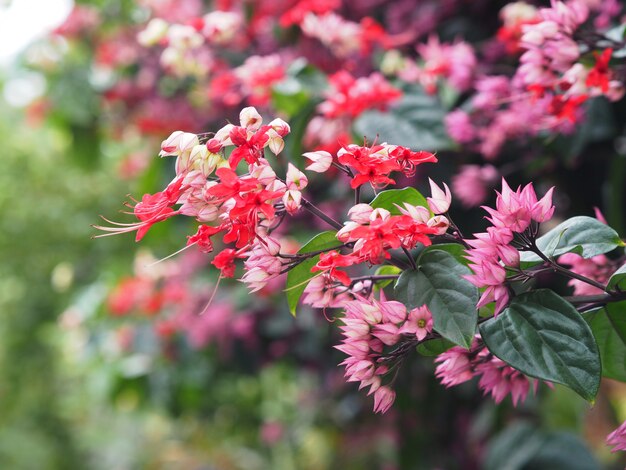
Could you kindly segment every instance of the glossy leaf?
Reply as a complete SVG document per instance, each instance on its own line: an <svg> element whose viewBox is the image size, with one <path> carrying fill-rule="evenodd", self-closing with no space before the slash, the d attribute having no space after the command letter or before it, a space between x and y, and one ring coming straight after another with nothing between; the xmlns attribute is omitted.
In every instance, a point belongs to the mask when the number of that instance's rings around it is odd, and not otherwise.
<svg viewBox="0 0 626 470"><path fill-rule="evenodd" d="M304 261L288 272L286 286L286 295L290 311L295 316L298 303L308 283L316 274L311 272L311 268L319 261L319 254ZM297 254L308 253L320 250L339 246L340 242L336 238L336 232L332 231L327 231L319 234L314 237L299 250Z"/></svg>
<svg viewBox="0 0 626 470"><path fill-rule="evenodd" d="M428 246L423 250L422 255L429 252L438 250L447 252L453 256L461 263L465 265L469 265L469 261L465 257L466 253L465 249L461 244L455 243L445 243Z"/></svg>
<svg viewBox="0 0 626 470"><path fill-rule="evenodd" d="M405 202L415 206L419 206L428 207L427 200L421 193L414 188L410 187L407 187L403 189L394 189L382 191L374 198L370 204L371 207L376 208L380 208L388 210L393 215L399 215L401 213L395 204L396 204L402 207Z"/></svg>
<svg viewBox="0 0 626 470"><path fill-rule="evenodd" d="M600 466L590 451L580 439L573 435L563 432L545 432L526 422L514 424L499 434L489 443L483 468L489 470L599 470Z"/></svg>
<svg viewBox="0 0 626 470"><path fill-rule="evenodd" d="M444 251L434 250L423 254L420 258L417 271L404 271L396 283L396 298L405 304L410 309L424 305L428 306L433 316L434 330L455 344L470 348L475 332L477 319L476 304L478 300L478 290L461 276L470 274L469 269L458 261L450 254Z"/></svg>
<svg viewBox="0 0 626 470"><path fill-rule="evenodd" d="M395 266L391 265L380 266L375 272L375 275L399 275L402 271L401 269ZM380 289L384 288L393 282L393 280L384 280L375 283L375 288Z"/></svg>
<svg viewBox="0 0 626 470"><path fill-rule="evenodd" d="M584 258L588 258L608 252L623 244L618 235L612 228L594 218L583 216L577 216L567 220L537 239L537 246L547 257L555 257L565 253L572 252L579 254ZM521 252L521 262L529 264L534 264L542 261L540 257L530 252Z"/></svg>
<svg viewBox="0 0 626 470"><path fill-rule="evenodd" d="M505 310L496 317L480 325L481 336L490 351L499 358L526 375L568 386L588 401L593 401L600 383L601 368L599 352L591 330L578 311L569 303L552 291L546 288L518 295Z"/></svg>
<svg viewBox="0 0 626 470"><path fill-rule="evenodd" d="M626 382L626 302L620 302L618 303L610 303L606 307L584 314L584 318L590 326L599 348L602 364L602 370L603 376L624 382Z"/></svg>
<svg viewBox="0 0 626 470"><path fill-rule="evenodd" d="M614 273L611 276L607 284L607 289L610 290L618 289L622 290L626 290L626 264L624 264Z"/></svg>

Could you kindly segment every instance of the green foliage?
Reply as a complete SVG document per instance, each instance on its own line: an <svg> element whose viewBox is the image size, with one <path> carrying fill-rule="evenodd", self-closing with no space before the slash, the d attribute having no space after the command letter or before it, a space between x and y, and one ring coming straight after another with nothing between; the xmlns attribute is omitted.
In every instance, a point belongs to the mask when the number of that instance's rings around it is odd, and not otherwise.
<svg viewBox="0 0 626 470"><path fill-rule="evenodd" d="M416 349L418 353L424 356L437 356L442 353L446 351L455 345L454 343L444 338L437 338L430 340L426 341L419 344Z"/></svg>
<svg viewBox="0 0 626 470"><path fill-rule="evenodd" d="M415 206L419 206L428 207L426 198L418 191L415 188L409 187L401 189L394 189L382 191L374 198L370 204L371 207L376 208L380 208L388 210L393 215L400 215L401 213L396 205L402 207L405 202Z"/></svg>
<svg viewBox="0 0 626 470"><path fill-rule="evenodd" d="M617 289L622 290L626 290L626 264L624 264L614 273L612 275L609 280L607 284L607 290L613 290Z"/></svg>
<svg viewBox="0 0 626 470"><path fill-rule="evenodd" d="M583 316L591 328L599 349L602 363L602 372L603 376L624 382L626 382L626 302L620 302L618 303L609 303L603 308L584 314Z"/></svg>
<svg viewBox="0 0 626 470"><path fill-rule="evenodd" d="M370 142L378 137L378 141L392 143L420 150L437 151L452 149L454 145L447 135L443 122L445 111L436 98L425 94L419 90L413 88L408 90L401 100L389 112L375 111L368 111L362 114L354 123L354 132L361 137L365 136Z"/></svg>
<svg viewBox="0 0 626 470"><path fill-rule="evenodd" d="M311 272L311 268L319 261L319 254L302 262L288 272L286 286L286 295L289 308L291 313L295 315L299 300L305 289L308 283L316 274ZM335 247L340 245L336 237L336 232L332 231L326 231L317 235L307 242L297 253L302 254Z"/></svg>
<svg viewBox="0 0 626 470"><path fill-rule="evenodd" d="M562 384L571 388L588 401L594 401L600 383L601 367L599 352L591 330L580 314L574 307L552 291L547 289L541 289L516 296L507 309L497 316L480 325L481 336L490 351L496 356L524 374L541 379Z"/></svg>
<svg viewBox="0 0 626 470"><path fill-rule="evenodd" d="M467 266L469 262L465 256L466 254L465 248L461 244L457 243L443 243L441 244L431 245L427 247L422 251L421 256L427 253L434 251L442 251L446 252L454 257L458 261L463 264Z"/></svg>
<svg viewBox="0 0 626 470"><path fill-rule="evenodd" d="M444 337L456 344L467 348L471 346L476 327L477 317L475 306L478 300L478 291L472 284L465 280L461 276L470 274L469 269L458 261L450 254L444 251L434 250L425 253L418 259L418 269L414 271L405 271L398 280L395 287L396 298L403 303L410 309L424 305L428 305L433 317L434 329Z"/></svg>
<svg viewBox="0 0 626 470"><path fill-rule="evenodd" d="M395 266L391 265L385 265L380 267L375 271L375 275L399 275L402 271L401 269ZM390 279L391 280L380 281L376 283L376 287L380 289L384 288L394 281Z"/></svg>
<svg viewBox="0 0 626 470"><path fill-rule="evenodd" d="M566 220L536 240L537 246L547 257L555 257L565 253L574 252L585 258L588 258L611 251L622 244L618 234L610 227L594 218L583 216L578 216ZM541 258L534 253L524 251L521 255L521 262L527 265L535 264L541 262Z"/></svg>
<svg viewBox="0 0 626 470"><path fill-rule="evenodd" d="M516 423L496 437L489 445L484 465L484 470L541 470L545 469L556 470L599 470L600 466L593 456L580 439L570 434L562 432L546 432L538 429L527 423Z"/></svg>

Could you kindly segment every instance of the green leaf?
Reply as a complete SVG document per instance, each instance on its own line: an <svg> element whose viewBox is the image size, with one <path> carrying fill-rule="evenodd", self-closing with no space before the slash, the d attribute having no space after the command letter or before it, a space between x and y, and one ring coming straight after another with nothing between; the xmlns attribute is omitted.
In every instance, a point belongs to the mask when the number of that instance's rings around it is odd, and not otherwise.
<svg viewBox="0 0 626 470"><path fill-rule="evenodd" d="M617 233L610 227L594 218L583 216L577 216L567 220L537 239L537 247L549 257L555 257L568 252L575 252L584 258L588 258L611 251L622 244ZM521 261L527 265L540 263L542 258L531 252L521 252Z"/></svg>
<svg viewBox="0 0 626 470"><path fill-rule="evenodd" d="M470 274L470 270L445 251L435 250L429 252L425 252L420 258L417 271L404 271L396 283L395 291L397 299L402 302L410 309L424 305L427 305L433 315L434 329L444 337L456 344L469 348L475 334L477 318L476 305L478 301L478 290L461 276Z"/></svg>
<svg viewBox="0 0 626 470"><path fill-rule="evenodd" d="M360 137L366 136L368 140L373 141L378 135L378 141L409 147L415 150L426 150L430 151L445 150L453 148L454 144L447 135L443 121L446 113L436 97L430 96L417 89L412 89L407 91L401 100L389 112L375 111L368 111L362 114L354 123L354 131Z"/></svg>
<svg viewBox="0 0 626 470"><path fill-rule="evenodd" d="M547 433L535 432L541 440L541 446L538 450L524 466L524 470L601 470L600 465L593 454L581 439L575 435L563 432L553 432Z"/></svg>
<svg viewBox="0 0 626 470"><path fill-rule="evenodd" d="M537 431L530 423L518 422L508 427L489 442L483 467L486 470L519 470L523 469L525 464L535 455L541 446L542 438Z"/></svg>
<svg viewBox="0 0 626 470"><path fill-rule="evenodd" d="M391 265L385 265L380 267L375 271L375 275L399 275L402 271L401 269L395 266ZM393 282L393 280L383 280L385 281L380 281L375 284L375 288L380 289L384 288Z"/></svg>
<svg viewBox="0 0 626 470"><path fill-rule="evenodd" d="M600 381L601 367L599 352L590 328L576 309L569 303L552 291L546 288L522 294L514 298L509 307L496 317L480 325L480 332L489 350L496 356L514 368L529 376L565 385L569 387L588 401L592 401L597 393Z"/></svg>
<svg viewBox="0 0 626 470"><path fill-rule="evenodd" d="M618 303L610 303L605 307L582 315L590 327L597 343L600 353L602 365L602 372L603 376L624 382L626 382L626 302L620 302Z"/></svg>
<svg viewBox="0 0 626 470"><path fill-rule="evenodd" d="M422 254L437 250L446 252L452 255L458 261L463 264L467 266L470 262L465 257L466 253L465 249L461 244L455 243L444 243L428 246L423 250Z"/></svg>
<svg viewBox="0 0 626 470"><path fill-rule="evenodd" d="M319 261L319 254L304 261L289 271L287 275L286 295L290 311L295 317L298 302L310 279L317 275L311 272L311 268ZM336 238L336 232L332 231L326 231L317 235L307 242L298 252L298 254L308 253L341 245Z"/></svg>
<svg viewBox="0 0 626 470"><path fill-rule="evenodd" d="M398 215L402 213L399 210L395 205L396 204L402 207L404 202L408 203L415 206L419 206L428 207L426 198L418 191L415 188L409 187L402 189L394 189L382 191L374 198L370 204L371 207L376 208L382 208L388 210L393 215Z"/></svg>
<svg viewBox="0 0 626 470"><path fill-rule="evenodd" d="M564 432L545 432L527 423L514 423L498 435L489 444L483 468L490 470L596 470L600 468L592 453L578 437Z"/></svg>
<svg viewBox="0 0 626 470"><path fill-rule="evenodd" d="M442 353L446 351L455 345L454 343L444 338L436 338L420 343L416 349L418 353L424 356L437 356Z"/></svg>
<svg viewBox="0 0 626 470"><path fill-rule="evenodd" d="M608 282L607 286L607 290L613 290L615 289L626 290L626 264L624 264L614 273L613 273Z"/></svg>

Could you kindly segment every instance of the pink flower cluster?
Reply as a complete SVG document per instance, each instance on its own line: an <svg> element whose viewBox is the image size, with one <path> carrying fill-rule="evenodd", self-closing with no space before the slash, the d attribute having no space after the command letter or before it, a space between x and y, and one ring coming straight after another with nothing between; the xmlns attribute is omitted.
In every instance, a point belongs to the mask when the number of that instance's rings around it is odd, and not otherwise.
<svg viewBox="0 0 626 470"><path fill-rule="evenodd" d="M466 207L475 207L485 201L492 186L496 184L500 176L497 169L491 165L486 165L482 166L476 165L464 165L460 167L459 173L452 177L452 186L456 198Z"/></svg>
<svg viewBox="0 0 626 470"><path fill-rule="evenodd" d="M511 244L514 240L514 235L526 232L531 226L532 222L540 223L550 219L554 211L552 204L552 187L542 199L538 200L532 184L528 184L523 189L519 188L514 192L503 178L502 183L502 192L498 194L496 201L496 208L483 207L489 214L488 220L493 224L486 232L475 234L475 239L465 240L471 247L467 252L467 257L470 262L469 266L474 274L464 276L467 280L477 287L485 289L476 307L480 308L491 302L496 301L494 316L502 311L509 299L509 290L505 283L507 276L506 266L519 266L519 250ZM528 234L529 238L533 238L534 234Z"/></svg>
<svg viewBox="0 0 626 470"><path fill-rule="evenodd" d="M613 446L612 452L622 451L626 451L626 422L623 422L620 426L608 435L606 439L606 444L609 446Z"/></svg>
<svg viewBox="0 0 626 470"><path fill-rule="evenodd" d="M485 395L491 394L496 403L500 403L510 393L514 407L525 400L532 385L536 392L537 380L530 380L524 375L491 354L477 335L470 350L456 346L439 355L435 360L438 365L434 373L446 387L455 386L468 381L475 377L480 377L478 385Z"/></svg>
<svg viewBox="0 0 626 470"><path fill-rule="evenodd" d="M418 45L417 49L421 62L417 63L410 59L406 58L399 72L400 78L411 83L418 83L423 86L427 93L434 94L437 90L438 84L443 80L458 91L467 91L472 84L477 63L473 48L467 43L460 41L450 44L442 44L436 36L431 36L427 43Z"/></svg>
<svg viewBox="0 0 626 470"><path fill-rule="evenodd" d="M448 114L444 121L449 135L458 142L464 144L470 144L470 148L475 149L487 159L492 160L497 157L505 143L511 140L521 140L538 133L550 125L545 118L548 100L538 100L532 101L526 98L520 100L524 95L508 77L499 75L482 77L476 81L475 88L476 92L470 100L471 106L470 110L457 109Z"/></svg>
<svg viewBox="0 0 626 470"><path fill-rule="evenodd" d="M581 62L581 48L574 35L582 24L588 19L590 11L585 1L579 0L564 2L553 0L550 8L539 9L540 22L524 26L521 46L527 50L520 59L521 64L517 71L516 78L526 85L528 89L541 96L545 93L552 94L548 111L554 116L575 121L577 108L590 96L604 96L613 101L619 100L624 94L624 85L620 80L616 80L609 66L613 51L609 47L600 53L594 51L595 65L590 69Z"/></svg>
<svg viewBox="0 0 626 470"><path fill-rule="evenodd" d="M566 3L553 0L550 8L543 8L539 10L539 22L527 25L523 27L522 46L527 50L520 59L521 64L518 70L518 75L526 85L538 84L547 87L552 87L562 74L572 67L580 55L579 46L573 38L573 34L588 17L589 11L586 5L581 0L572 0Z"/></svg>
<svg viewBox="0 0 626 470"><path fill-rule="evenodd" d="M613 273L618 269L619 265L617 261L609 259L604 255L599 255L586 259L579 255L574 253L567 253L562 255L558 258L558 262L569 267L571 271L604 284L606 284ZM574 288L574 295L592 295L604 293L604 291L585 282L575 279L570 279L567 284Z"/></svg>
<svg viewBox="0 0 626 470"><path fill-rule="evenodd" d="M300 27L304 35L317 39L328 48L335 55L342 58L349 57L361 53L367 53L376 43L385 44L386 36L384 29L371 18L365 17L358 23L348 20L333 12L329 12L322 15L311 13L306 14L300 23Z"/></svg>
<svg viewBox="0 0 626 470"><path fill-rule="evenodd" d="M382 385L382 381L395 365L393 353L386 355L383 348L394 346L404 340L423 340L432 330L432 315L426 306L416 308L407 313L406 307L400 302L386 300L381 290L380 300L359 297L344 304L345 316L341 319L344 324L341 328L344 336L343 343L336 348L350 356L340 364L346 367L346 375L348 382L360 382L359 389L370 386L369 394L374 394L374 411L384 413L392 406L396 393L390 388L390 384Z"/></svg>

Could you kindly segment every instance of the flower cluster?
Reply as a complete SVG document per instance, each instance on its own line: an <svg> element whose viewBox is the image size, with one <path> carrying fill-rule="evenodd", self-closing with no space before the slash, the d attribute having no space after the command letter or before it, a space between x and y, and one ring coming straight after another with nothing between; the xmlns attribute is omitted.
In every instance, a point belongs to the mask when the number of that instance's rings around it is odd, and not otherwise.
<svg viewBox="0 0 626 470"><path fill-rule="evenodd" d="M417 45L417 51L421 59L420 64L408 58L404 60L399 73L400 77L410 83L420 83L428 93L435 93L440 82L444 81L458 91L467 91L472 84L477 62L473 48L467 43L460 41L450 44L443 44L434 36L430 36L428 43Z"/></svg>
<svg viewBox="0 0 626 470"><path fill-rule="evenodd" d="M382 382L397 365L398 357L393 351L385 355L385 347L391 347L408 340L410 344L415 344L414 340L421 341L431 332L433 326L431 313L426 306L415 308L407 313L407 309L401 302L386 300L381 290L380 300L359 297L344 304L345 315L342 319L343 325L341 327L344 337L342 344L335 347L350 356L342 362L346 369L347 382L360 382L360 388L370 387L369 394L374 394L374 411L384 413L392 406L396 394L390 387L391 383L383 384Z"/></svg>
<svg viewBox="0 0 626 470"><path fill-rule="evenodd" d="M491 354L477 335L469 350L456 346L439 355L434 361L438 364L435 374L446 387L455 386L468 381L476 377L480 377L478 385L485 395L490 393L496 403L500 403L510 393L514 406L525 400L531 387L536 391L538 382L527 377Z"/></svg>
<svg viewBox="0 0 626 470"><path fill-rule="evenodd" d="M326 100L319 105L318 109L325 118L332 119L343 117L356 118L366 110L371 109L385 110L390 104L401 96L401 92L384 79L381 74L375 73L367 77L355 78L347 71L341 71L329 76L330 89L326 93Z"/></svg>
<svg viewBox="0 0 626 470"><path fill-rule="evenodd" d="M562 255L558 259L559 263L569 267L572 272L594 280L602 284L606 284L613 273L618 269L619 265L618 260L612 260L604 255L599 255L586 259L575 253L567 253ZM577 279L570 279L567 284L574 289L574 295L590 295L599 294L604 291L599 288Z"/></svg>
<svg viewBox="0 0 626 470"><path fill-rule="evenodd" d="M519 265L519 248L527 246L518 244L514 236L530 244L536 235L537 226L532 223L540 223L550 219L554 211L552 204L553 187L539 201L531 184L513 191L503 178L501 191L496 200L496 208L484 207L490 216L488 219L492 225L486 232L475 234L475 239L465 240L471 248L467 250L467 255L473 274L464 277L478 288L485 288L477 307L479 308L495 301L495 315L502 311L509 299L509 289L506 284L507 274L506 267L515 267Z"/></svg>

